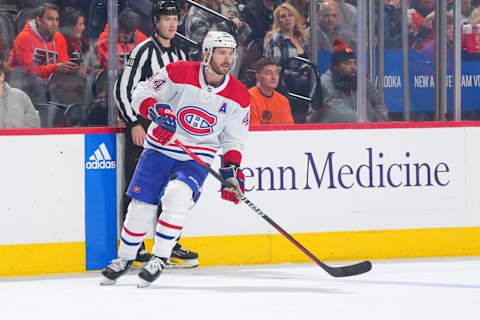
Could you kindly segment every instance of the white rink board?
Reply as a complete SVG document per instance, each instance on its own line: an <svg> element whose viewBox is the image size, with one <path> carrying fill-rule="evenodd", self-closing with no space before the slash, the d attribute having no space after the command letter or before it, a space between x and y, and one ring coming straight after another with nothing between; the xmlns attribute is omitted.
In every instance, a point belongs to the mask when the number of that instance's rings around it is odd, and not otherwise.
<svg viewBox="0 0 480 320"><path fill-rule="evenodd" d="M273 219L290 233L427 228L446 228L480 226L480 214L466 211L465 177L468 172L465 166L465 128L411 128L399 129L296 131L251 132L242 166L252 169L244 171L247 176L246 182L247 188L255 188L246 195ZM208 177L201 200L192 212L183 236L199 236L261 234L270 233L273 229L244 205L234 206L219 199L219 183L212 177ZM356 181L350 189L341 188L338 179L338 171L343 166L342 183L348 187L355 179L355 174L349 175L348 165L354 172L362 165L369 165L369 148L372 154L372 188L361 188ZM291 190L291 175L286 173L284 181L285 190L278 190L280 185L278 167L292 167L295 171L297 190ZM274 190L270 190L269 175L265 173L262 178L263 190L259 190L258 169L267 167L274 169ZM426 163L430 168L431 186L427 186L425 165L420 167L420 186L415 186L416 165ZM319 188L315 180L311 162L307 154L314 161L320 179L325 165L325 175ZM478 180L480 173L476 170L469 180L471 190L478 190ZM370 186L368 167L360 170L360 180L365 185ZM329 164L326 157L330 154L335 187L330 188ZM391 165L390 176L393 185L403 181L403 186L393 187L388 185L386 173ZM380 187L380 165L384 170L384 187ZM405 164L409 164L411 181L407 181ZM477 200L473 199L468 207L473 208ZM467 128L471 133L480 131L476 128ZM467 151L472 154L479 158L478 151ZM472 142L468 147L478 149ZM435 180L435 167L438 171Z"/></svg>
<svg viewBox="0 0 480 320"><path fill-rule="evenodd" d="M0 136L0 148L5 151L0 159L0 175L2 179L0 186L1 199L0 204L0 211L2 218L0 225L0 245L67 242L78 242L85 241L84 213L85 209L84 186L84 135L30 135L28 136Z"/></svg>
<svg viewBox="0 0 480 320"><path fill-rule="evenodd" d="M480 136L480 128L476 127L466 127L465 151L466 155L465 163L465 167L469 169L466 178L467 217L472 224L473 225L480 225L480 199L479 195L480 187L480 150L479 146Z"/></svg>
<svg viewBox="0 0 480 320"><path fill-rule="evenodd" d="M251 132L242 166L246 168L247 188L255 188L246 195L281 226L291 233L398 229L423 228L447 228L480 226L480 199L477 195L480 188L480 151L478 147L480 128L475 127L457 128L332 130ZM40 243L76 242L85 241L84 133L59 135L0 136L0 147L6 151L0 161L1 193L0 210L3 219L0 225L0 245ZM271 226L242 204L236 206L220 199L218 182L209 175L198 205L192 210L182 237L277 233ZM449 172L438 172L440 182L450 181L445 187L437 185L416 187L385 187L363 188L356 185L349 189L339 188L338 173L341 166L349 166L356 170L359 166L368 164L369 147L372 151L373 167L383 164L386 168L393 163L427 163L432 168L441 163L447 164ZM335 188L328 188L330 181L328 162L320 189L317 185L312 168L312 160L320 178L330 151ZM296 190L291 190L291 175L287 173L284 180L285 190L278 190L280 185L278 167L292 167L295 171ZM274 173L274 190L270 190L269 176L266 172L262 177L263 190L259 190L259 169L271 168ZM122 134L118 134L117 153L118 168L123 168ZM400 181L398 168L392 168L392 181ZM348 185L354 180L354 176L345 174L342 181ZM368 179L368 170L361 170L361 179ZM123 170L117 170L117 182L121 182ZM373 185L379 185L378 173L374 173ZM124 186L117 185L117 195L123 194ZM378 158L381 151L383 158ZM410 153L409 159L404 155Z"/></svg>

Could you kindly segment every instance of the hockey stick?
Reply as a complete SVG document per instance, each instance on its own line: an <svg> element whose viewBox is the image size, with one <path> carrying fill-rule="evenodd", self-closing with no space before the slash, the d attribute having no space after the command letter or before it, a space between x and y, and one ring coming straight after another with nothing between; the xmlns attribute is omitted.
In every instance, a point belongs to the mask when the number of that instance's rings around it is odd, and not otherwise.
<svg viewBox="0 0 480 320"><path fill-rule="evenodd" d="M197 42L182 34L177 31L175 35L185 41L191 44L192 45L196 46L200 46L201 45Z"/></svg>
<svg viewBox="0 0 480 320"><path fill-rule="evenodd" d="M353 265L337 267L329 266L319 260L288 233L269 217L257 206L244 195L239 195L240 200L246 204L251 209L265 220L284 236L312 260L333 277L344 277L358 275L369 271L372 267L371 261L364 261ZM177 139L173 142L190 156L190 157L201 165L211 174L224 185L229 188L233 188L232 184L224 179L214 170Z"/></svg>

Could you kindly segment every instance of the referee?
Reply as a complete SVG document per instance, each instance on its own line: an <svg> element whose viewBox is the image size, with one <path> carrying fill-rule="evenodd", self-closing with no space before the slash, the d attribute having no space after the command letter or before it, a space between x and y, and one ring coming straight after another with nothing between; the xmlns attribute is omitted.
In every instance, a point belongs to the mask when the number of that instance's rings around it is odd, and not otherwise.
<svg viewBox="0 0 480 320"><path fill-rule="evenodd" d="M136 166L142 152L147 130L151 121L142 117L135 112L131 106L133 92L139 82L144 81L169 63L181 60L186 60L185 54L173 40L177 30L180 17L180 10L174 0L160 0L153 4L151 12L152 21L155 31L153 35L139 44L133 49L115 86L115 99L120 115L126 124L125 139L125 174L128 187ZM183 267L198 267L198 254L183 248L178 242L173 249L171 258L175 258L177 263L171 265ZM148 261L151 256L145 249L143 242L136 256L136 261L143 263ZM131 198L124 194L124 220Z"/></svg>

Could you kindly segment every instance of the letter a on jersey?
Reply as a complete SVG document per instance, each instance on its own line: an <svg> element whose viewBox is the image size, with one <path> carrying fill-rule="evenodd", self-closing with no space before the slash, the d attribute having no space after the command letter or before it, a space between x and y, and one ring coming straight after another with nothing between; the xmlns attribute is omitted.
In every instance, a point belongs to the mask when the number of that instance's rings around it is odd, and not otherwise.
<svg viewBox="0 0 480 320"><path fill-rule="evenodd" d="M218 111L220 113L226 113L227 104L224 102Z"/></svg>
<svg viewBox="0 0 480 320"><path fill-rule="evenodd" d="M153 90L158 92L166 82L165 80L155 80L153 86Z"/></svg>
<svg viewBox="0 0 480 320"><path fill-rule="evenodd" d="M178 113L177 119L182 128L189 133L195 135L202 136L210 134L213 132L213 127L217 122L217 117L207 112L201 108L192 106L188 106L181 109Z"/></svg>

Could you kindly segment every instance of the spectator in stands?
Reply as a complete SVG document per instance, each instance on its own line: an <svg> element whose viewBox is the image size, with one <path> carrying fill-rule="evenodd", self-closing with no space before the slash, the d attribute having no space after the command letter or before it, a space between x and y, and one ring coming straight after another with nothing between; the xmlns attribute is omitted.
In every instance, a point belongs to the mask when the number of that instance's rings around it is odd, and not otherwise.
<svg viewBox="0 0 480 320"><path fill-rule="evenodd" d="M264 44L264 39L267 32L273 25L273 18L274 0L249 0L240 15L242 20L248 25L251 30L251 34L245 42L245 53L242 60L240 60L241 69L238 78L245 86L250 87L256 84L255 73L255 66L257 61L264 56L263 52Z"/></svg>
<svg viewBox="0 0 480 320"><path fill-rule="evenodd" d="M60 31L66 40L68 51L67 49L71 61L79 65L81 74L86 81L83 100L84 102L91 101L93 97L92 87L99 73L105 69L97 63L97 56L85 35L86 25L86 18L83 12L71 7L66 7L62 12L60 16ZM78 82L80 79L76 79Z"/></svg>
<svg viewBox="0 0 480 320"><path fill-rule="evenodd" d="M269 56L276 59L280 66L290 58L298 56L309 59L309 50L306 41L307 35L306 30L303 24L303 19L295 8L291 4L284 2L277 7L274 11L274 22L271 30L266 34L264 48L265 56Z"/></svg>
<svg viewBox="0 0 480 320"><path fill-rule="evenodd" d="M229 18L230 19L235 19L236 17L237 21L238 19L237 24L239 21L241 26L241 21L240 21L239 16L240 11L235 0L222 0L224 1L220 3L220 9L219 13Z"/></svg>
<svg viewBox="0 0 480 320"><path fill-rule="evenodd" d="M264 38L268 30L270 30L273 24L273 16L274 2L276 1L270 0L250 0L246 5L244 9L241 14L242 19L249 25L252 31L250 38L246 41L249 42L253 40L257 41L263 45Z"/></svg>
<svg viewBox="0 0 480 320"><path fill-rule="evenodd" d="M6 73L8 72L9 68L8 64L4 62L0 62L0 128L40 128L40 120L38 112L34 107L28 95L19 89L10 87L6 82L4 82Z"/></svg>
<svg viewBox="0 0 480 320"><path fill-rule="evenodd" d="M426 42L430 41L432 38L432 29L431 25L434 15L434 1L426 1L420 0L416 2L412 0L410 9L408 9L409 35L409 47L413 49L422 49ZM384 0L385 7L384 12L384 27L385 49L400 50L402 46L401 6L401 0ZM422 14L426 14L425 18Z"/></svg>
<svg viewBox="0 0 480 320"><path fill-rule="evenodd" d="M321 83L323 98L323 105L310 108L306 118L306 122L313 123L343 123L356 122L357 109L356 100L357 93L356 90L357 77L356 66L356 57L352 49L347 46L341 38L335 38L333 42L334 47L331 59L331 68L321 76ZM388 121L388 112L385 104L380 97L371 83L367 81L367 117L369 121Z"/></svg>
<svg viewBox="0 0 480 320"><path fill-rule="evenodd" d="M384 48L392 50L400 50L402 47L402 42L401 13L402 15L401 6L401 0L384 0ZM378 22L378 14L376 17Z"/></svg>
<svg viewBox="0 0 480 320"><path fill-rule="evenodd" d="M122 67L124 66L133 47L147 39L147 37L137 29L139 22L139 18L137 14L130 10L125 10L118 15L117 45L118 55L117 66ZM98 64L108 68L108 24L107 24L103 33L101 33L97 41L98 49Z"/></svg>
<svg viewBox="0 0 480 320"><path fill-rule="evenodd" d="M230 22L204 10L195 6L191 6L184 18L185 35L200 44L209 30L225 31L235 35L238 42L243 46L247 40L251 32L251 28L239 19L238 12L232 12L229 17ZM206 7L220 14L222 8L221 4L225 1L223 0L207 0L202 4ZM188 53L189 60L200 61L202 58L202 53L199 47L197 48L191 48ZM238 51L241 47L237 47L238 61L242 59ZM236 76L238 72L237 67L232 73Z"/></svg>
<svg viewBox="0 0 480 320"><path fill-rule="evenodd" d="M291 4L299 13L304 20L304 25L307 29L310 25L310 0L287 0L287 2Z"/></svg>
<svg viewBox="0 0 480 320"><path fill-rule="evenodd" d="M409 38L409 47L417 50L421 50L426 43L432 39L432 22L434 18L435 0L412 0L410 4L410 8L414 10L409 10L409 29L413 36Z"/></svg>
<svg viewBox="0 0 480 320"><path fill-rule="evenodd" d="M332 51L333 47L333 39L340 36L348 46L355 50L356 50L356 36L350 29L342 28L338 25L339 13L338 3L334 0L328 0L319 2L319 9L317 13L318 25L314 34L316 51Z"/></svg>
<svg viewBox="0 0 480 320"><path fill-rule="evenodd" d="M5 60L9 53L9 48L7 42L7 40L2 37L3 32L2 31L2 27L0 24L0 60Z"/></svg>
<svg viewBox="0 0 480 320"><path fill-rule="evenodd" d="M62 13L60 17L60 32L64 37L66 41L67 47L67 51L71 62L75 63L80 66L84 65L83 64L83 56L82 52L83 46L81 42L83 33L85 30L85 16L79 11L71 7L67 7ZM86 73L84 69L82 73Z"/></svg>
<svg viewBox="0 0 480 320"><path fill-rule="evenodd" d="M153 0L137 0L129 2L131 9L139 15L140 19L140 23L138 27L139 31L146 35L150 35L154 33L154 29L151 23L151 8Z"/></svg>
<svg viewBox="0 0 480 320"><path fill-rule="evenodd" d="M355 34L356 34L357 27L356 29L357 14L357 10L356 6L355 6L350 3L344 1L346 0L334 0L338 3L339 9L339 14L338 25L343 28L350 29L349 31Z"/></svg>
<svg viewBox="0 0 480 320"><path fill-rule="evenodd" d="M479 0L461 0L461 25L470 23L469 22L469 19L474 9L474 7L471 2L475 2ZM449 10L450 13L453 14L453 10Z"/></svg>
<svg viewBox="0 0 480 320"><path fill-rule="evenodd" d="M10 54L9 65L14 69L21 69L47 80L51 73L58 71L69 73L78 71L80 67L76 64L71 62L68 56L67 47L65 40L58 31L59 15L58 7L50 3L46 3L38 7L35 18L28 21L23 30L19 34L15 40Z"/></svg>
<svg viewBox="0 0 480 320"><path fill-rule="evenodd" d="M294 123L291 112L289 100L275 90L279 83L279 69L277 61L273 58L267 57L259 60L256 65L256 73L257 85L249 89L251 97L251 107L250 125L271 124L292 124Z"/></svg>
<svg viewBox="0 0 480 320"><path fill-rule="evenodd" d="M75 4L74 7L88 13L88 23L86 32L89 38L97 39L104 29L107 23L108 14L107 12L109 0L73 0ZM137 28L140 32L146 35L149 35L154 31L150 23L150 7L153 0L114 0L117 5L118 14L126 10L131 10L136 13L139 17ZM184 0L179 0L178 2L183 1Z"/></svg>
<svg viewBox="0 0 480 320"><path fill-rule="evenodd" d="M410 8L415 10L410 12L411 28L416 32L418 32L424 23L424 19L431 13L435 10L435 0L411 0L410 4Z"/></svg>
<svg viewBox="0 0 480 320"><path fill-rule="evenodd" d="M452 14L448 13L447 12L446 17L447 26L446 24L447 49L447 66L448 70L451 70L452 64L452 52L454 33L454 18ZM432 34L428 41L425 44L422 49L422 51L425 56L425 60L430 63L432 73L434 72L435 58L435 19L432 24L433 30Z"/></svg>
<svg viewBox="0 0 480 320"><path fill-rule="evenodd" d="M294 93L304 96L308 95L308 75L303 73L301 74L297 71L301 68L301 64L291 58L299 57L309 59L310 56L307 44L307 33L302 18L294 7L285 1L274 10L274 22L271 31L267 32L264 48L265 56L275 58L283 72L290 74L289 78L291 79L292 75L300 77ZM291 101L291 108L295 123L304 123L305 117L308 107L308 103L299 100ZM285 82L285 78L281 80Z"/></svg>
<svg viewBox="0 0 480 320"><path fill-rule="evenodd" d="M471 12L468 18L466 23L471 24L479 24L480 22L480 0L471 0Z"/></svg>
<svg viewBox="0 0 480 320"><path fill-rule="evenodd" d="M87 34L89 38L93 39L97 39L104 29L107 23L108 13L107 11L108 7L108 0L92 0L89 6L88 15ZM118 13L123 12L126 8L126 0L117 0L114 2L118 4L117 9Z"/></svg>

